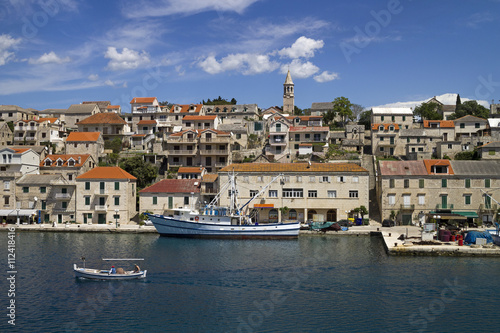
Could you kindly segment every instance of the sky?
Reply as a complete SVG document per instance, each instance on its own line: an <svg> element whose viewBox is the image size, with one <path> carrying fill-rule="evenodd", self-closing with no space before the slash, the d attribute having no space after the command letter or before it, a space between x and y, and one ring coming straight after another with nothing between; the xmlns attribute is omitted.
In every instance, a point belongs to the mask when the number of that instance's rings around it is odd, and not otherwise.
<svg viewBox="0 0 500 333"><path fill-rule="evenodd" d="M114 105L121 105L123 113L130 112L130 100L135 97L157 97L159 101L181 104L197 103L220 96L228 100L235 98L239 104L257 104L262 109L283 104L283 83L289 69L295 85L295 105L302 109L309 108L313 102L330 102L341 95L366 108L377 106L413 106L434 96L440 96L445 104L454 104L457 92L463 100L471 99L478 100L484 105L500 99L500 42L500 0L355 0L351 1L289 0L125 0L121 1L67 0L0 0L0 104L38 109L63 108L86 101L108 100Z"/></svg>

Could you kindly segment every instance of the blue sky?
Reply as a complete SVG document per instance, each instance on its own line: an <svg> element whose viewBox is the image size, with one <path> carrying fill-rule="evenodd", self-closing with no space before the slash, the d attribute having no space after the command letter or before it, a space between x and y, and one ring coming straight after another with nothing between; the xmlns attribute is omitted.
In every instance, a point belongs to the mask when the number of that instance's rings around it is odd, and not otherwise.
<svg viewBox="0 0 500 333"><path fill-rule="evenodd" d="M435 96L443 96L444 103L454 103L454 93L460 93L462 99L484 100L483 104L500 99L499 32L500 0L419 0L360 1L278 0L131 0L119 1L39 0L0 0L0 104L11 104L38 109L66 108L73 104L91 100L107 100L122 105L123 112L130 112L130 100L134 97L157 97L159 101L183 104L194 103L219 96L229 99L236 98L239 103L257 103L262 109L275 105L282 106L282 85L289 68L295 85L295 104L301 108L309 108L313 102L328 102L342 95L365 107L385 105L411 105Z"/></svg>

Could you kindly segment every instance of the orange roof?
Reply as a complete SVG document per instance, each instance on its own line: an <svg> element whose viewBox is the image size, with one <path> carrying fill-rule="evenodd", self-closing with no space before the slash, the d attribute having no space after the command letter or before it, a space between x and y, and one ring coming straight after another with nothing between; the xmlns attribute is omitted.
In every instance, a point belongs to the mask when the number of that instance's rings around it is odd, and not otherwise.
<svg viewBox="0 0 500 333"><path fill-rule="evenodd" d="M97 142L101 134L100 132L71 132L68 136L66 140L66 142L83 142L81 141L88 142Z"/></svg>
<svg viewBox="0 0 500 333"><path fill-rule="evenodd" d="M216 174L205 174L202 179L202 182L205 183L212 183L216 181L218 177L218 175Z"/></svg>
<svg viewBox="0 0 500 333"><path fill-rule="evenodd" d="M117 113L97 113L84 119L77 123L77 125L94 124L106 124L125 125L128 123L120 117Z"/></svg>
<svg viewBox="0 0 500 333"><path fill-rule="evenodd" d="M77 179L120 179L137 180L137 178L132 175L119 167L95 167L89 171L77 177Z"/></svg>
<svg viewBox="0 0 500 333"><path fill-rule="evenodd" d="M110 105L105 108L109 109L119 109L120 107L120 105Z"/></svg>
<svg viewBox="0 0 500 333"><path fill-rule="evenodd" d="M239 163L237 164L232 164L219 170L219 173L231 171L240 172L256 172L260 173L265 172L273 173L286 172L358 172L368 173L368 171L357 164L351 163L311 163L311 166L307 163Z"/></svg>
<svg viewBox="0 0 500 333"><path fill-rule="evenodd" d="M196 167L181 167L178 169L178 173L201 173L204 168Z"/></svg>
<svg viewBox="0 0 500 333"><path fill-rule="evenodd" d="M274 208L274 204L254 204L254 208Z"/></svg>
<svg viewBox="0 0 500 333"><path fill-rule="evenodd" d="M50 121L48 122L53 123L59 119L55 117L51 117L49 118L39 118L38 121L40 123L46 121Z"/></svg>
<svg viewBox="0 0 500 333"><path fill-rule="evenodd" d="M439 128L455 128L454 121L448 120L423 120L424 128L430 128L431 126L431 124L439 124Z"/></svg>
<svg viewBox="0 0 500 333"><path fill-rule="evenodd" d="M68 163L71 158L75 161L75 163L74 167L81 167L87 160L90 156L90 154L50 154L52 155L47 155L40 163L40 167L55 167L57 166L57 162L59 159L63 161L62 167L67 167ZM52 161L50 165L46 165L46 163L47 159L48 160ZM80 157L80 163L78 163L79 159Z"/></svg>
<svg viewBox="0 0 500 333"><path fill-rule="evenodd" d="M375 131L380 129L378 128L382 125L384 126L384 130L388 130L390 125L394 126L395 131L400 129L398 124L394 124L388 123L390 124L385 123L383 124L372 124L372 130Z"/></svg>
<svg viewBox="0 0 500 333"><path fill-rule="evenodd" d="M448 166L448 174L452 175L454 172L451 166L450 160L444 159L439 160L437 159L433 159L431 160L424 160L424 163L427 171L429 175L432 174L437 174L432 172L431 173L432 166Z"/></svg>
<svg viewBox="0 0 500 333"><path fill-rule="evenodd" d="M149 103L153 103L156 99L156 97L140 97L138 98L133 98L130 103L131 104L138 104Z"/></svg>
<svg viewBox="0 0 500 333"><path fill-rule="evenodd" d="M141 120L136 124L141 125L156 125L157 123L157 121L155 120Z"/></svg>
<svg viewBox="0 0 500 333"><path fill-rule="evenodd" d="M200 116L190 115L186 115L188 116L184 116L183 121L188 121L205 120L214 120L218 117L216 115Z"/></svg>
<svg viewBox="0 0 500 333"><path fill-rule="evenodd" d="M202 104L198 104L182 105L176 104L178 105L173 105L170 110L171 113L174 113L174 110L176 106L180 106L181 108L180 113L188 113L191 106L195 106L195 108L194 113L198 113L200 112L203 105Z"/></svg>
<svg viewBox="0 0 500 333"><path fill-rule="evenodd" d="M207 132L207 131L212 132L217 134L217 136L229 136L232 134L229 132L227 132L214 129L204 129L206 130L201 130L198 135L199 136L201 136L202 133Z"/></svg>
<svg viewBox="0 0 500 333"><path fill-rule="evenodd" d="M133 134L132 137L146 137L146 134Z"/></svg>
<svg viewBox="0 0 500 333"><path fill-rule="evenodd" d="M12 148L12 151L13 149L15 153L23 153L31 149L29 148Z"/></svg>

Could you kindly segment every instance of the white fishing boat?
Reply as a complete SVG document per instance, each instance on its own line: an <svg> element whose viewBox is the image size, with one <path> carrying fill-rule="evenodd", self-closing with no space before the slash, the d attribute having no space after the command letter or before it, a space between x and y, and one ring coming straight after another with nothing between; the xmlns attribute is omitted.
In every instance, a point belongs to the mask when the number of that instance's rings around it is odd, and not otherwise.
<svg viewBox="0 0 500 333"><path fill-rule="evenodd" d="M85 267L85 258L82 258L84 263L84 267L79 267L75 263L73 267L75 277L80 278L92 279L101 280L119 280L138 279L145 278L148 270L140 270L136 264L136 269L127 271L119 268L114 269L114 265L113 267L107 270L88 268ZM144 260L135 258L133 259L102 259L108 261L129 261Z"/></svg>
<svg viewBox="0 0 500 333"><path fill-rule="evenodd" d="M146 213L161 236L208 238L236 238L240 239L253 238L297 238L300 230L300 222L288 223L260 223L254 222L250 216L244 213L250 202L263 193L271 183L275 181L283 175L278 175L258 193L242 206L237 205L237 195L234 173L230 178L229 183L224 186L212 202L208 205L201 212L193 209L185 208L172 210L171 214L163 215ZM230 207L217 207L216 205L221 193L227 193L227 186L230 186L231 199L231 203Z"/></svg>
<svg viewBox="0 0 500 333"><path fill-rule="evenodd" d="M500 226L498 222L495 222L496 229L492 230L488 230L489 234L490 233L494 243L495 244L500 246Z"/></svg>

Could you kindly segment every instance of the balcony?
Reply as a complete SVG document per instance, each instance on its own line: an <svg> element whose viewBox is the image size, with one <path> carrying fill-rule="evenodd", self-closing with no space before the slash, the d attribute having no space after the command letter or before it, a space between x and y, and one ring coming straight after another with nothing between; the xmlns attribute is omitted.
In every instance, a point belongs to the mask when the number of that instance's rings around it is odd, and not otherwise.
<svg viewBox="0 0 500 333"><path fill-rule="evenodd" d="M201 191L201 193L204 194L216 194L219 192L214 188L203 188L202 186Z"/></svg>
<svg viewBox="0 0 500 333"><path fill-rule="evenodd" d="M228 155L229 153L229 151L227 150L208 150L204 149L206 150L200 150L200 154L203 155Z"/></svg>
<svg viewBox="0 0 500 333"><path fill-rule="evenodd" d="M71 194L67 193L56 193L55 196L56 199L71 199Z"/></svg>
<svg viewBox="0 0 500 333"><path fill-rule="evenodd" d="M197 140L196 138L192 138L184 137L183 138L179 137L175 137L169 136L167 139L168 142L173 143L193 143L197 142Z"/></svg>
<svg viewBox="0 0 500 333"><path fill-rule="evenodd" d="M231 140L230 139L229 137L223 137L207 138L201 137L200 140L201 143L227 143Z"/></svg>
<svg viewBox="0 0 500 333"><path fill-rule="evenodd" d="M222 168L228 165L228 163L226 162L216 162L215 165L216 168Z"/></svg>
<svg viewBox="0 0 500 333"><path fill-rule="evenodd" d="M15 126L14 129L14 131L36 131L37 129L37 127L35 126Z"/></svg>
<svg viewBox="0 0 500 333"><path fill-rule="evenodd" d="M448 204L444 205L440 204L437 204L436 207L436 209L454 209L454 205L452 204Z"/></svg>
<svg viewBox="0 0 500 333"><path fill-rule="evenodd" d="M191 149L193 150L168 150L168 154L171 155L195 155L197 151L196 149Z"/></svg>
<svg viewBox="0 0 500 333"><path fill-rule="evenodd" d="M413 204L401 204L400 206L400 210L413 210L415 209L415 205Z"/></svg>
<svg viewBox="0 0 500 333"><path fill-rule="evenodd" d="M68 207L64 208L62 207L58 207L57 205L51 210L59 212L65 212L71 210ZM72 210L73 212L74 210L74 209Z"/></svg>
<svg viewBox="0 0 500 333"><path fill-rule="evenodd" d="M36 141L36 137L26 137L25 140L28 141Z"/></svg>
<svg viewBox="0 0 500 333"><path fill-rule="evenodd" d="M95 205L95 211L106 212L107 212L107 206L105 205Z"/></svg>
<svg viewBox="0 0 500 333"><path fill-rule="evenodd" d="M269 141L270 145L281 146L286 146L287 144L287 140L285 139L275 138L271 138Z"/></svg>
<svg viewBox="0 0 500 333"><path fill-rule="evenodd" d="M492 213L496 212L498 208L497 205L498 204L491 204L487 205L483 204L480 204L479 207L479 211L483 212L487 212Z"/></svg>

